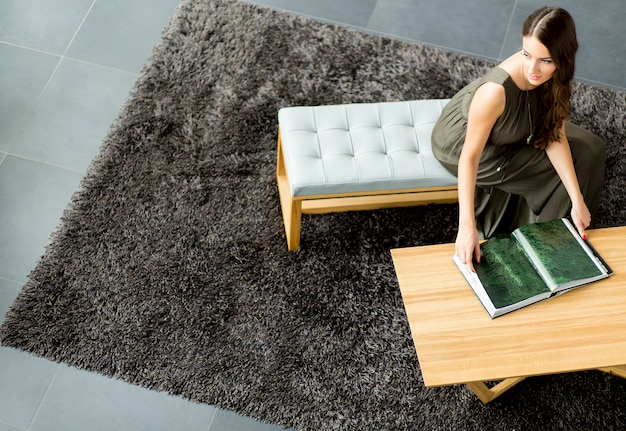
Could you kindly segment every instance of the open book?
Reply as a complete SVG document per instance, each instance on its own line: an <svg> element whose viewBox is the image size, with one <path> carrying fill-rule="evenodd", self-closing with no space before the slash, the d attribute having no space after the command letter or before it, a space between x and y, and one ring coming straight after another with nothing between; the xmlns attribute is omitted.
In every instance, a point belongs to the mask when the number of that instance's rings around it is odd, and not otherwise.
<svg viewBox="0 0 626 431"><path fill-rule="evenodd" d="M455 255L453 259L489 314L493 318L560 294L579 286L611 276L612 271L591 245L582 239L568 219L560 219L551 221L531 224L520 227L511 234L497 236L481 243L481 264L474 264L476 273L471 272Z"/></svg>

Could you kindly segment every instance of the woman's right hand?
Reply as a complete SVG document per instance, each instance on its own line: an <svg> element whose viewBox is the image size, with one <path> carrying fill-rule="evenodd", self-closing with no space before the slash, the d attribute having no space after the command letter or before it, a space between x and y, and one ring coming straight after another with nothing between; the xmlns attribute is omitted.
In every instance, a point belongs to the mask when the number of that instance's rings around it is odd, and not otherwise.
<svg viewBox="0 0 626 431"><path fill-rule="evenodd" d="M455 245L455 253L462 263L467 264L469 268L472 272L476 272L472 261L475 260L479 264L481 255L480 250L480 245L477 231L475 227L467 224L460 224Z"/></svg>

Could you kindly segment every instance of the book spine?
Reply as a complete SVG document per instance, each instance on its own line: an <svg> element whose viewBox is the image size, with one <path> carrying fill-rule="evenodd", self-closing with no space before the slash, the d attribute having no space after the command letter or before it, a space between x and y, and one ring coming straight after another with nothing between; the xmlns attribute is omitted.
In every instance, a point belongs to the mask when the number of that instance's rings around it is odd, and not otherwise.
<svg viewBox="0 0 626 431"><path fill-rule="evenodd" d="M539 258L533 250L530 244L521 232L517 230L515 230L512 235L517 240L521 247L524 253L532 265L539 274L546 284L547 287L553 292L557 287L557 285Z"/></svg>

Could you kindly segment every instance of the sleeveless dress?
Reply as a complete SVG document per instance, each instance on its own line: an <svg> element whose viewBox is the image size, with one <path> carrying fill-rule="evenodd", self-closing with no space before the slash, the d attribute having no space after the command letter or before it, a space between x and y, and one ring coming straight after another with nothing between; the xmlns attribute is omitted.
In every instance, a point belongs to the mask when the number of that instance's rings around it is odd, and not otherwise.
<svg viewBox="0 0 626 431"><path fill-rule="evenodd" d="M478 231L481 238L488 238L500 233L508 232L524 224L566 217L571 209L571 201L561 181L544 151L535 149L526 143L530 131L529 111L535 126L540 120L537 107L540 103L542 86L527 92L519 89L507 72L499 67L495 67L482 77L469 84L458 92L445 107L432 133L432 144L433 154L452 175L458 175L458 164L466 133L469 108L476 90L487 81L504 86L506 98L504 112L495 123L482 153L478 168L475 196L475 213ZM566 126L566 132L574 160L574 164L582 194L593 218L599 205L605 167L605 146L603 141L590 132L568 122Z"/></svg>

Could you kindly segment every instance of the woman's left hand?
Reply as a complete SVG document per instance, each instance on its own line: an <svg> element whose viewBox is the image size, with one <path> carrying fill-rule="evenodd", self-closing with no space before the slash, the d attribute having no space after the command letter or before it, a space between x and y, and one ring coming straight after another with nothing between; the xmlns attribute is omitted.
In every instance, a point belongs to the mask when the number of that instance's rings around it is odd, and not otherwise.
<svg viewBox="0 0 626 431"><path fill-rule="evenodd" d="M571 214L572 220L581 237L585 240L588 239L586 235L585 230L590 225L591 221L591 216L590 212L583 200L578 204L573 204L572 207Z"/></svg>

